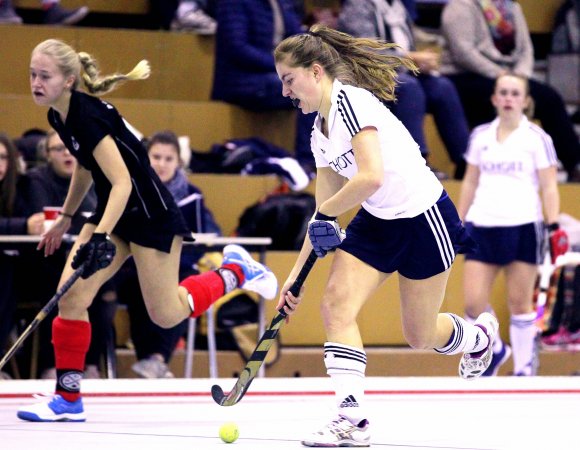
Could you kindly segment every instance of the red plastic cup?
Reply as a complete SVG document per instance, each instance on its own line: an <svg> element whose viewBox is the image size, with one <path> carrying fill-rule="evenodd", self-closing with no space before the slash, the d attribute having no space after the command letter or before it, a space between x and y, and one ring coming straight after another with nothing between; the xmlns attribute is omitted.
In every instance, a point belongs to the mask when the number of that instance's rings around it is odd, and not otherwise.
<svg viewBox="0 0 580 450"><path fill-rule="evenodd" d="M44 221L44 230L47 231L52 225L57 218L59 214L62 210L62 207L51 206L47 206L43 208L44 216L45 220Z"/></svg>

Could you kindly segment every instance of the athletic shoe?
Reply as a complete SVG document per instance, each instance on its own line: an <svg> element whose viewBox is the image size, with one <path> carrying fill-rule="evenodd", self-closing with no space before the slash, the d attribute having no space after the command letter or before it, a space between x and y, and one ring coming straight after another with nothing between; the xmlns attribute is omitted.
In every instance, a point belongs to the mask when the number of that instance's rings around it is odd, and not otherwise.
<svg viewBox="0 0 580 450"><path fill-rule="evenodd" d="M153 356L148 357L150 358L143 359L139 361L132 365L132 369L139 377L148 379L169 378L174 378L173 374L168 368L165 362L162 361Z"/></svg>
<svg viewBox="0 0 580 450"><path fill-rule="evenodd" d="M473 353L465 353L461 359L459 365L459 373L460 377L468 380L480 377L487 369L491 363L493 353L492 349L494 339L498 331L499 324L496 318L491 313L483 312L477 319L474 325L479 327L487 334L489 341L487 347L479 352Z"/></svg>
<svg viewBox="0 0 580 450"><path fill-rule="evenodd" d="M14 9L10 0L5 0L0 3L0 24L22 24L22 18L16 14Z"/></svg>
<svg viewBox="0 0 580 450"><path fill-rule="evenodd" d="M273 299L276 294L278 286L277 279L270 269L264 265L254 260L248 252L240 246L236 245L228 245L224 247L223 253L224 257L223 261L223 265L230 264L234 264L239 265L242 269L245 277L245 281L240 287L244 289L255 292L267 299Z"/></svg>
<svg viewBox="0 0 580 450"><path fill-rule="evenodd" d="M180 16L173 20L171 24L171 29L174 30L190 31L202 35L212 35L216 33L217 27L217 22L211 17L207 15L204 11L199 8L195 8Z"/></svg>
<svg viewBox="0 0 580 450"><path fill-rule="evenodd" d="M541 345L544 350L553 351L561 351L565 350L570 341L570 334L568 330L564 327L560 327L557 332L549 335L541 337Z"/></svg>
<svg viewBox="0 0 580 450"><path fill-rule="evenodd" d="M47 9L44 14L44 23L48 25L73 25L79 22L86 17L89 12L88 7L84 6L71 10L66 9L57 4L55 4Z"/></svg>
<svg viewBox="0 0 580 450"><path fill-rule="evenodd" d="M566 350L571 351L576 351L580 350L580 329L573 332L569 331L568 338L568 342L566 346Z"/></svg>
<svg viewBox="0 0 580 450"><path fill-rule="evenodd" d="M500 367L508 360L511 355L512 351L510 346L504 343L503 344L501 350L497 353L493 352L491 362L488 368L484 372L481 376L484 377L496 376L498 372Z"/></svg>
<svg viewBox="0 0 580 450"><path fill-rule="evenodd" d="M363 420L359 425L353 425L346 417L340 416L328 424L319 431L312 434L306 439L302 441L302 445L309 447L370 447L370 441L369 424L367 420Z"/></svg>
<svg viewBox="0 0 580 450"><path fill-rule="evenodd" d="M17 413L17 417L23 420L35 422L63 422L67 421L76 422L82 422L86 421L82 400L81 398L74 402L68 402L57 394L49 398L49 401L34 404L27 407L21 407Z"/></svg>

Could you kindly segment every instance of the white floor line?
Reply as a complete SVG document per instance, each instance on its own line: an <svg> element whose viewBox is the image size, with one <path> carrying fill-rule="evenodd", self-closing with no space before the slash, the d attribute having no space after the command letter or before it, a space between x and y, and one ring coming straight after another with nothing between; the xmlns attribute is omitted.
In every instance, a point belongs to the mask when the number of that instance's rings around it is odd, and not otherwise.
<svg viewBox="0 0 580 450"><path fill-rule="evenodd" d="M217 436L219 426L228 421L237 422L241 437L233 444L235 449L301 449L300 439L324 424L334 414L334 401L326 378L272 378L256 380L245 398L234 407L220 407L213 402L208 390L215 381L207 379L181 380L87 380L83 383L84 401L88 419L87 423L27 423L16 418L16 409L33 401L30 393L52 389L53 383L33 380L0 382L0 449L106 450L159 449L166 450L223 449L225 445ZM542 377L530 378L500 377L467 382L456 378L368 378L366 399L372 431L372 447L393 449L432 450L570 450L580 448L576 428L580 422L580 377ZM234 384L234 379L219 379L218 383L226 390Z"/></svg>

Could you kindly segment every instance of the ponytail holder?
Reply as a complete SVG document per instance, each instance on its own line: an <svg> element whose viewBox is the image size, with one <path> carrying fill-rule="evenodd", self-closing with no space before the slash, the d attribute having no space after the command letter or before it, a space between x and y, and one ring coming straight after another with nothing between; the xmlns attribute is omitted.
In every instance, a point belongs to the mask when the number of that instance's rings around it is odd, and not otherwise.
<svg viewBox="0 0 580 450"><path fill-rule="evenodd" d="M314 37L322 37L316 32L314 32L309 30L305 33L307 34Z"/></svg>

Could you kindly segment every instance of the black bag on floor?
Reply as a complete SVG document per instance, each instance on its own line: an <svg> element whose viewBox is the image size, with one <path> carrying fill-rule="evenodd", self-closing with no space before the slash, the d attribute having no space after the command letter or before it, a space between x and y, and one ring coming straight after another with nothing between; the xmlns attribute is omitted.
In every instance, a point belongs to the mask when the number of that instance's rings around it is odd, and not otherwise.
<svg viewBox="0 0 580 450"><path fill-rule="evenodd" d="M247 208L240 218L236 232L237 236L250 237L271 237L273 242L268 248L272 250L299 250L305 238L309 221L315 212L315 197L308 193L276 193L268 196L263 200Z"/></svg>

